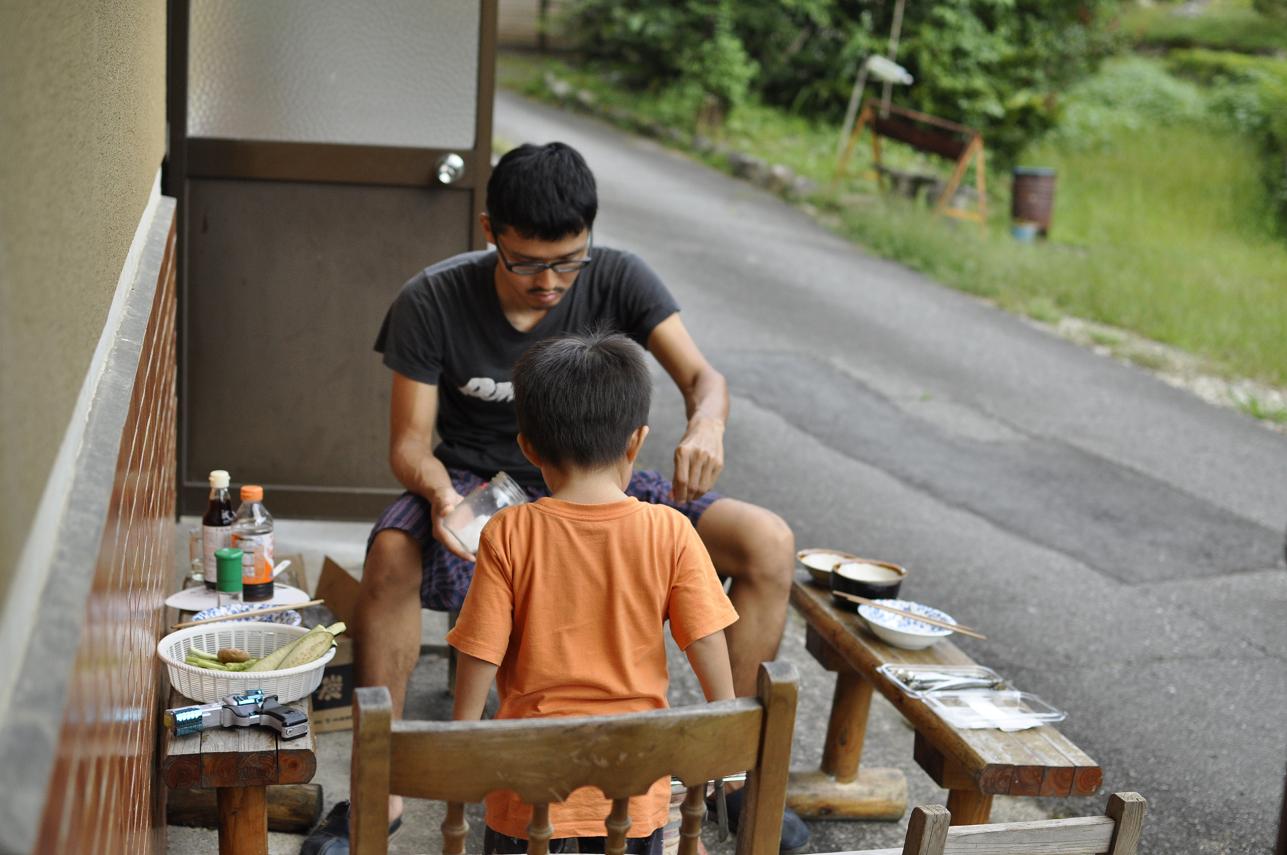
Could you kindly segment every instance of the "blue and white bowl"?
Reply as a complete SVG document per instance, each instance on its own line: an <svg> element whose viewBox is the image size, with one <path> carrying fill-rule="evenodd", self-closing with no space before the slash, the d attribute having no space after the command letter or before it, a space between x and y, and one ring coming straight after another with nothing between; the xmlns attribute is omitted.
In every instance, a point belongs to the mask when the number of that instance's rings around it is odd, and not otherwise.
<svg viewBox="0 0 1287 855"><path fill-rule="evenodd" d="M874 634L890 645L904 649L915 650L927 648L940 640L953 634L952 630L942 628L908 618L868 605L860 605L857 611ZM875 601L894 608L949 623L957 623L951 616L941 611L917 602L898 599L881 599Z"/></svg>
<svg viewBox="0 0 1287 855"><path fill-rule="evenodd" d="M268 604L240 603L231 603L226 605L209 608L196 613L191 620L203 620L208 618L227 617L229 622L238 622L251 621L275 623L290 626L300 626L302 619L300 613L293 609L255 617L251 616L239 618L233 616L255 612L261 609L272 607Z"/></svg>

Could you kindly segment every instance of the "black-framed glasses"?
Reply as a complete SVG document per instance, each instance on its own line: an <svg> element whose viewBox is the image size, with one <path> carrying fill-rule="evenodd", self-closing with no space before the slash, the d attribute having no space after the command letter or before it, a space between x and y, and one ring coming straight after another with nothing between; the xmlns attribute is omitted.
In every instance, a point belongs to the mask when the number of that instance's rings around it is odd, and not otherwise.
<svg viewBox="0 0 1287 855"><path fill-rule="evenodd" d="M495 243L498 254L505 268L511 273L522 276L535 276L548 269L558 273L572 273L582 270L590 264L592 259L590 252L593 240L593 234L591 230L587 243L585 256L579 259L549 262L529 261L511 262L506 256L497 237Z"/></svg>

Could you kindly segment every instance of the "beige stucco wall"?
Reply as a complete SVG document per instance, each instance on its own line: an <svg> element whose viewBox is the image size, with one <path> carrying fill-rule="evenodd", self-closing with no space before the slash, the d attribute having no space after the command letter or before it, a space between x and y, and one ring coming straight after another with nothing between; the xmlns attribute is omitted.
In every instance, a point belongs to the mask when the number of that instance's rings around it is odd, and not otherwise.
<svg viewBox="0 0 1287 855"><path fill-rule="evenodd" d="M161 0L113 0L107 3L84 0L18 0L0 4L0 473L4 498L0 515L0 603L4 597L31 524L113 298L120 272L165 151L165 3Z"/></svg>

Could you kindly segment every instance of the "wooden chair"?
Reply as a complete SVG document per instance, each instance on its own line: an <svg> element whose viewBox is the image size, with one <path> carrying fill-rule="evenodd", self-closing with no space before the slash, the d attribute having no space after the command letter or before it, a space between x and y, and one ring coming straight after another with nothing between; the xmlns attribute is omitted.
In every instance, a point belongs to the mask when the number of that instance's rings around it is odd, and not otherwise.
<svg viewBox="0 0 1287 855"><path fill-rule="evenodd" d="M788 662L772 662L761 665L757 697L643 713L612 716L472 722L392 721L389 691L383 687L358 689L355 693L351 779L350 846L357 855L387 853L387 801L389 794L447 801L447 816L442 826L444 855L463 854L468 825L464 817L464 803L480 802L491 790L510 789L533 808L529 852L544 855L557 830L550 826L548 806L583 786L597 786L613 804L606 825L607 855L622 855L629 826L628 796L645 793L654 782L673 775L688 788L682 808L680 855L694 855L699 841L706 781L745 770L750 772L739 827L737 855L778 855L797 696L797 673Z"/></svg>
<svg viewBox="0 0 1287 855"><path fill-rule="evenodd" d="M1112 795L1109 799L1105 816L949 827L951 816L942 805L917 806L913 809L902 849L863 850L829 855L903 855L1011 855L1015 853L1043 853L1047 855L1134 855L1137 850L1146 808L1146 801L1138 793L1126 792Z"/></svg>

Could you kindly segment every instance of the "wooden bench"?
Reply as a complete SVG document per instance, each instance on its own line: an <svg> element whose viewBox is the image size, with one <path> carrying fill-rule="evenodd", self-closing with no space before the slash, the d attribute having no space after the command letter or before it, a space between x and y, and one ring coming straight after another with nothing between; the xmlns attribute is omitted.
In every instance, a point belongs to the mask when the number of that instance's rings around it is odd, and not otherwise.
<svg viewBox="0 0 1287 855"><path fill-rule="evenodd" d="M1141 836L1147 802L1136 793L1126 792L1110 796L1105 816L1007 823L949 828L950 815L946 809L938 805L918 806L912 811L903 848L855 851L827 855L1013 855L1020 852L1059 855L1135 855Z"/></svg>
<svg viewBox="0 0 1287 855"><path fill-rule="evenodd" d="M1097 793L1103 773L1094 760L1050 725L1012 733L995 730L960 730L948 724L922 701L909 695L877 669L888 663L946 666L976 663L946 639L923 651L907 651L889 646L872 635L858 615L835 605L829 591L813 584L802 573L793 584L791 601L807 622L806 647L825 669L838 672L820 771L793 774L787 803L802 816L816 818L900 819L907 807L906 779L898 769L859 768L872 690L878 690L899 710L915 730L914 758L936 783L949 790L947 807L955 824L987 823L993 796L1085 796Z"/></svg>
<svg viewBox="0 0 1287 855"><path fill-rule="evenodd" d="M272 729L257 727L214 728L183 736L175 736L169 729L164 732L161 768L164 783L172 789L215 788L217 792L219 852L240 855L260 855L267 852L268 810L267 787L280 784L306 784L316 772L315 738L312 732L291 740L280 739ZM171 689L168 707L178 707L196 703ZM308 714L310 710L309 698L286 705ZM314 814L320 813L320 788L316 793L317 805Z"/></svg>

